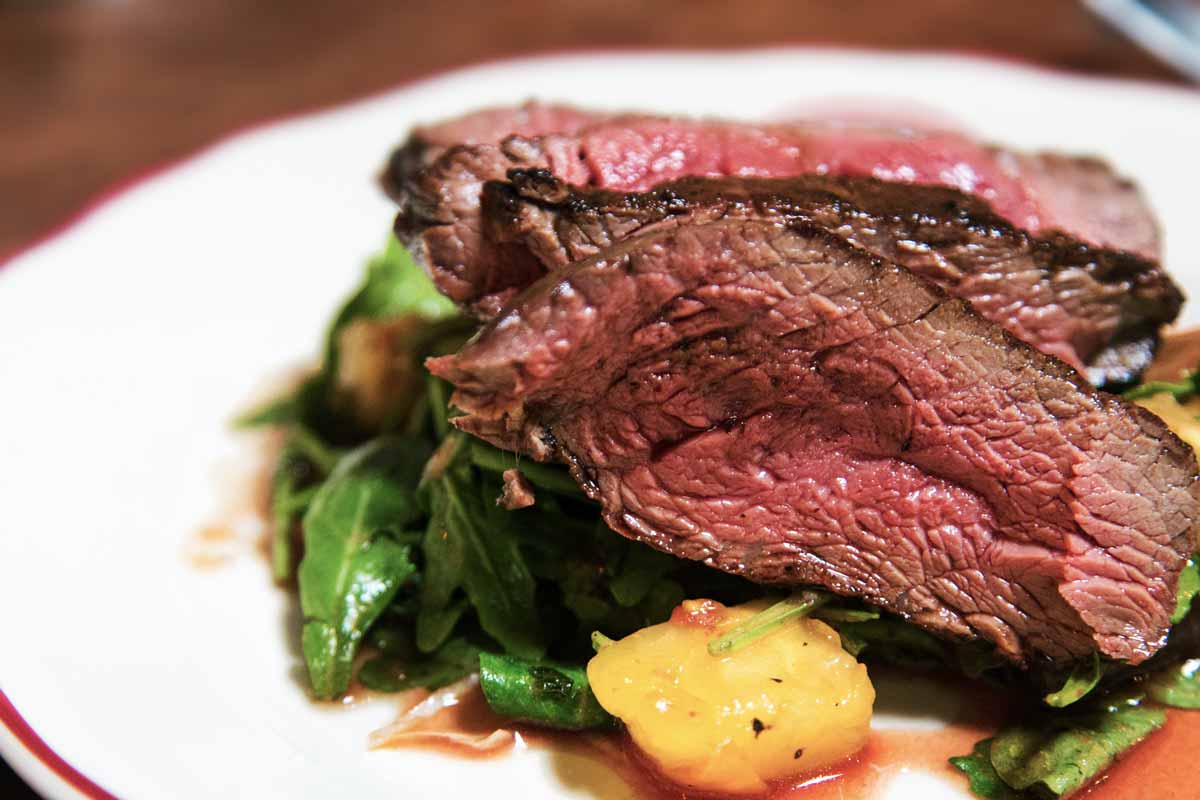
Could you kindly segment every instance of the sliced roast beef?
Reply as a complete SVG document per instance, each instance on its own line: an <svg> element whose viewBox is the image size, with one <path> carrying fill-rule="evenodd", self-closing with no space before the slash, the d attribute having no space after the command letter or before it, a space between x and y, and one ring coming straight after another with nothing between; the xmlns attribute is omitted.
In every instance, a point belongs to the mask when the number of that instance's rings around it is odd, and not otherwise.
<svg viewBox="0 0 1200 800"><path fill-rule="evenodd" d="M569 106L529 102L519 107L487 108L435 124L415 127L411 132L407 141L392 153L380 179L384 190L398 200L402 200L403 187L417 171L427 166L448 149L458 145L495 144L512 135L532 137L554 132L571 134L610 116Z"/></svg>
<svg viewBox="0 0 1200 800"><path fill-rule="evenodd" d="M1051 228L1065 231L1088 242L1123 250L1158 260L1161 256L1160 233L1155 215L1138 187L1134 182L1115 173L1108 164L1097 158L1074 157L1053 153L1011 155L1018 161L1020 174L1045 210L1048 218L1038 229Z"/></svg>
<svg viewBox="0 0 1200 800"><path fill-rule="evenodd" d="M526 107L512 119L520 134L493 143L476 141L499 130L497 111L482 122L445 123L433 134L418 132L394 160L386 181L401 204L396 231L448 295L486 317L499 309L490 290L491 270L504 260L481 240L478 205L483 182L503 179L511 168L544 168L569 184L641 192L665 181L687 176L788 177L807 173L868 176L906 183L947 185L983 199L1012 224L1035 233L1060 228L1085 241L1157 257L1157 227L1135 187L1095 161L1021 154L984 146L956 133L929 133L864 126L809 123L767 125L640 116L592 117L558 108L536 111ZM466 143L444 150L444 142L459 127L469 134Z"/></svg>
<svg viewBox="0 0 1200 800"><path fill-rule="evenodd" d="M932 284L808 223L724 219L635 236L567 270L548 274L526 289L457 354L429 361L430 370L456 384L457 427L540 460L563 459L616 531L671 553L770 584L816 584L881 605L924 627L952 636L982 637L1016 662L1071 659L1095 652L1136 664L1153 654L1164 641L1180 569L1191 551L1198 508L1196 464L1191 453L1155 416L1088 386L1064 364L1027 346Z"/></svg>
<svg viewBox="0 0 1200 800"><path fill-rule="evenodd" d="M539 268L550 270L592 255L622 239L649 228L729 217L777 217L804 219L938 283L1023 340L1083 371L1095 385L1122 384L1136 378L1152 359L1160 327L1174 320L1182 307L1183 296L1157 263L1125 252L1092 247L1061 233L1038 238L1008 223L981 200L946 187L907 185L867 178L809 175L796 178L684 178L642 193L624 193L567 186L545 170L513 170L509 182L488 182L483 190L483 219L489 244L504 246L511 256L488 276L500 302L527 284Z"/></svg>

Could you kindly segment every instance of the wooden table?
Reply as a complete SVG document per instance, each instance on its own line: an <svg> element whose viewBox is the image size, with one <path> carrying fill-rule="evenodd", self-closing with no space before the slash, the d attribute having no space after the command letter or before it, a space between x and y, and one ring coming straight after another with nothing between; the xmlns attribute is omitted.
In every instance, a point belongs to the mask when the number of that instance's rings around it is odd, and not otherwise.
<svg viewBox="0 0 1200 800"><path fill-rule="evenodd" d="M0 257L38 237L122 179L188 153L223 134L254 122L335 103L465 63L539 51L627 47L720 48L812 43L898 49L939 48L993 53L1080 72L1179 81L1169 69L1135 48L1073 2L1062 0L1010 0L1000 6L984 0L910 0L906 2L847 0L661 0L528 0L524 2L401 2L397 0L187 0L137 0L79 3L40 0L0 0Z"/></svg>
<svg viewBox="0 0 1200 800"><path fill-rule="evenodd" d="M252 123L349 99L458 65L535 52L627 47L724 48L790 44L822 44L895 49L947 49L990 53L1083 73L1181 81L1172 71L1136 49L1073 2L1065 0L911 0L907 2L850 0L661 0L528 0L524 2L448 2L384 0L134 0L82 3L47 0L0 0L0 258L34 241L121 180L184 155L229 132ZM17 798L25 792L0 763L0 797Z"/></svg>

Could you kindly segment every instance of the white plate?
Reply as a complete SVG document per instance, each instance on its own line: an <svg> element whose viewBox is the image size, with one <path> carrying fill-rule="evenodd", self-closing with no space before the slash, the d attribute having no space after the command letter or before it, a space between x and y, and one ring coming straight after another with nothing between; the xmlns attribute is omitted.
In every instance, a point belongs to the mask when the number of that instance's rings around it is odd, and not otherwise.
<svg viewBox="0 0 1200 800"><path fill-rule="evenodd" d="M419 752L367 752L364 737L393 714L385 701L350 710L316 708L300 688L288 605L250 549L221 570L199 571L184 557L188 543L247 469L246 446L225 425L267 377L313 356L325 319L389 229L393 208L373 186L374 171L410 125L477 107L535 97L594 106L753 117L776 114L829 97L885 98L939 109L992 140L1016 146L1099 154L1141 182L1165 224L1168 268L1194 294L1200 294L1194 196L1200 181L1200 95L1158 86L1083 79L969 58L823 51L772 51L737 54L599 55L506 62L462 71L359 103L237 136L125 193L0 271L0 495L3 499L0 575L3 641L0 651L0 751L39 789L54 798L96 794L49 752L119 798L272 797L579 796L620 792L619 782L597 790L571 779L572 763L537 750L487 762L465 762ZM964 785L909 775L891 787L889 797L964 798ZM45 742L40 749L12 707ZM1200 320L1200 306L1192 306L1184 319Z"/></svg>

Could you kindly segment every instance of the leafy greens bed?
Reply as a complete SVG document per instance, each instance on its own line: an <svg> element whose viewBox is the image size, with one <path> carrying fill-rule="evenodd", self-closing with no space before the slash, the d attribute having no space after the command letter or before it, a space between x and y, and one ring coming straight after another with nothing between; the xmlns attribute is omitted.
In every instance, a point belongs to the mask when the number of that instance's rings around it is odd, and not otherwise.
<svg viewBox="0 0 1200 800"><path fill-rule="evenodd" d="M671 557L611 532L564 468L525 461L458 432L448 423L448 386L424 372L424 358L455 351L475 329L433 286L394 239L369 263L363 285L343 304L328 329L320 368L291 393L239 419L241 427L278 427L286 437L272 481L272 567L277 581L297 584L303 616L302 648L315 697L332 700L356 681L373 690L437 689L477 671L487 701L498 714L521 722L574 730L614 724L590 692L584 668L596 639L617 638L666 619L682 599L706 597L733 604L765 595L767 589L701 565ZM1032 679L995 660L986 646L947 643L867 605L807 590L805 603L773 607L818 616L837 629L847 650L865 660L955 671L1010 687L1027 701L1006 728L952 763L964 772L974 793L990 800L1069 796L1165 721L1164 705L1200 709L1200 660L1182 659L1191 642L1166 648L1141 675L1098 659L1077 665L1070 674ZM1183 402L1200 388L1191 378L1179 384L1147 384L1132 390L1138 397L1164 393ZM535 494L533 505L510 511L498 504L508 482L518 480ZM1194 559L1182 580L1175 622L1183 621L1200 584Z"/></svg>

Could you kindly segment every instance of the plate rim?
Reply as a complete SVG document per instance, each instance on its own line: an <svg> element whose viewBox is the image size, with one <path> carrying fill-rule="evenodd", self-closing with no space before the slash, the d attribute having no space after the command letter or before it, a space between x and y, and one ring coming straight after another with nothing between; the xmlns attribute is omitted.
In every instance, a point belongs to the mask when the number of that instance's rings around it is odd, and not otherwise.
<svg viewBox="0 0 1200 800"><path fill-rule="evenodd" d="M48 781L60 784L91 800L119 800L115 796L74 767L48 745L19 711L0 688L0 725L4 726L18 747L8 748L4 740L0 738L0 752L14 772L32 784L44 784Z"/></svg>
<svg viewBox="0 0 1200 800"><path fill-rule="evenodd" d="M1131 90L1150 90L1195 102L1200 101L1200 86L1110 75L1093 75L1035 61L1022 55L974 48L923 48L908 50L878 49L817 42L800 45L775 44L735 48L613 46L593 48L550 48L520 55L478 59L428 71L369 92L274 115L239 125L184 153L147 164L99 189L68 214L8 250L0 251L0 272L30 253L43 248L76 230L89 218L111 204L151 183L206 157L221 148L253 134L334 112L341 112L462 73L515 67L534 68L552 63L646 57L683 57L708 56L733 59L758 57L815 55L883 59L899 62L935 59L969 64L994 70L1015 70L1095 86L1102 85ZM0 687L0 735L0 753L14 771L38 791L53 787L90 800L119 800L116 796L88 777L51 748Z"/></svg>

